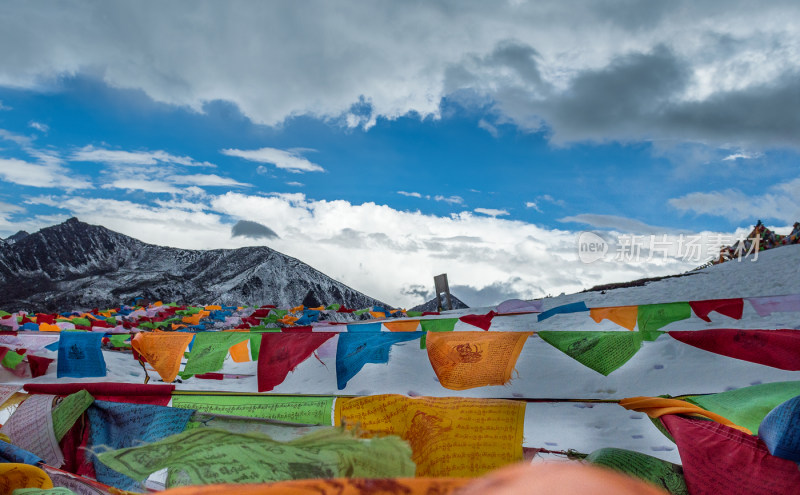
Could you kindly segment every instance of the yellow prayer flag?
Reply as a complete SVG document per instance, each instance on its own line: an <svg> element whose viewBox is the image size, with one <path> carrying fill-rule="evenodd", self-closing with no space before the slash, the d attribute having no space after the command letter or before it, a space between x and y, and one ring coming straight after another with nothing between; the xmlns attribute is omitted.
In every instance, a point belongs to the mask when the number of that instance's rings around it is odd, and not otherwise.
<svg viewBox="0 0 800 495"><path fill-rule="evenodd" d="M397 435L409 442L413 452L412 459L417 465L416 476L470 477L479 476L496 468L522 460L522 442L525 408L525 402L499 399L489 399L418 397L411 398L400 395L377 395L349 399L337 398L335 410L335 424L358 428L368 435Z"/></svg>
<svg viewBox="0 0 800 495"><path fill-rule="evenodd" d="M31 465L19 463L2 463L0 466L0 493L9 494L17 489L28 488L33 488L48 489L53 488L53 483L47 474L41 469Z"/></svg>
<svg viewBox="0 0 800 495"><path fill-rule="evenodd" d="M178 373L184 352L194 335L190 333L181 333L161 332L155 333L141 332L132 338L131 344L134 350L144 357L158 373L166 384L174 381Z"/></svg>
<svg viewBox="0 0 800 495"><path fill-rule="evenodd" d="M501 332L468 331L464 332L428 332L426 343L429 359L442 386L452 390L461 390L490 385L505 385L510 379L518 357L527 339L534 332Z"/></svg>
<svg viewBox="0 0 800 495"><path fill-rule="evenodd" d="M599 324L603 319L607 319L629 330L633 331L637 322L638 310L638 306L621 306L617 307L602 307L590 309L590 317Z"/></svg>

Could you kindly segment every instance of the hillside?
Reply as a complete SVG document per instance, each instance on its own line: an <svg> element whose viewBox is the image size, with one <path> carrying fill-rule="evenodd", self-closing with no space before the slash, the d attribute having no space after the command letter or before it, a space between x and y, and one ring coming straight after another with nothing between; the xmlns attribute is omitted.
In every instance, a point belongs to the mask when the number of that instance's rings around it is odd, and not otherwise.
<svg viewBox="0 0 800 495"><path fill-rule="evenodd" d="M43 229L31 235L16 234L0 245L0 308L46 311L99 307L115 307L141 297L153 301L160 300L193 303L237 305L294 305L306 300L315 300L325 304L337 302L349 307L364 307L385 304L334 280L303 262L266 247L251 247L229 250L188 250L151 245L100 226L93 226L72 218L64 223Z"/></svg>

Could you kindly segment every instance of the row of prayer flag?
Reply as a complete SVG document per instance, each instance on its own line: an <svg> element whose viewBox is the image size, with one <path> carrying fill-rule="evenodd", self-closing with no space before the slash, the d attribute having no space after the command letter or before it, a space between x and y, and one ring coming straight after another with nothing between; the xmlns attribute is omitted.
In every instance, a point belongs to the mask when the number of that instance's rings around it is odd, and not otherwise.
<svg viewBox="0 0 800 495"><path fill-rule="evenodd" d="M319 321L322 313L353 314L355 318L370 317L383 320L386 327L394 331L415 331L412 323L405 318L440 314L436 312L419 312L400 310L390 310L380 307L352 310L336 305L314 308L305 308L301 305L290 309L279 309L272 307L251 308L212 306L196 307L158 304L145 308L128 307L90 313L42 314L29 315L25 313L13 314L0 311L0 324L12 330L30 330L48 332L58 332L66 330L91 330L100 332L127 333L133 330L180 330L195 331L233 329L269 329L267 325L285 327L345 324L340 321ZM774 312L800 311L800 294L789 295L705 300L630 306L589 308L583 301L566 304L542 311L542 301L511 300L498 305L495 311L482 315L467 315L446 320L463 322L487 330L495 316L538 312L538 322L560 314L587 312L598 322L606 318L632 330L637 323L640 331L656 330L669 323L690 317L692 312L705 321L711 321L709 314L715 312L739 320L743 312L743 304L746 299L760 316L767 316ZM371 324L353 324L349 331L372 331L366 328L358 329ZM414 320L426 325L425 320ZM398 317L404 318L395 322Z"/></svg>
<svg viewBox="0 0 800 495"><path fill-rule="evenodd" d="M131 341L134 357L150 364L166 383L171 383L180 374L184 377L210 374L221 369L228 353L236 363L257 360L258 391L269 391L284 381L289 372L312 355L325 342L338 335L336 350L337 387L341 390L367 364L387 363L392 345L419 339L421 348L427 348L428 358L442 386L455 390L508 383L525 341L535 332L495 332L473 331L453 332L454 323L443 320L429 320L437 323L424 327L427 331L382 332L374 329L364 332L272 332L262 333L240 332L140 332ZM765 330L709 329L709 330L665 332L673 338L703 350L734 358L790 371L800 370L800 331L792 329ZM604 375L609 374L623 365L635 355L644 341L654 340L665 331L540 331L535 333L546 342L586 366ZM63 332L58 342L57 377L105 377L106 368L101 347L101 334L82 332ZM0 348L0 353L18 355L17 364L26 356L32 372L37 376L44 373L52 359ZM181 362L186 354L188 358L182 373Z"/></svg>

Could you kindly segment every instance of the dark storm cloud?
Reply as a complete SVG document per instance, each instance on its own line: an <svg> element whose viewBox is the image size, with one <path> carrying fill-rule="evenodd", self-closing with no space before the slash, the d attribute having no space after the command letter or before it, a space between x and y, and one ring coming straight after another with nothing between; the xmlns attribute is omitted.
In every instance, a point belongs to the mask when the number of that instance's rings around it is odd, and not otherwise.
<svg viewBox="0 0 800 495"><path fill-rule="evenodd" d="M232 227L231 232L233 237L241 236L256 239L262 238L267 239L274 239L279 237L273 230L266 226L256 222L244 220L240 220Z"/></svg>

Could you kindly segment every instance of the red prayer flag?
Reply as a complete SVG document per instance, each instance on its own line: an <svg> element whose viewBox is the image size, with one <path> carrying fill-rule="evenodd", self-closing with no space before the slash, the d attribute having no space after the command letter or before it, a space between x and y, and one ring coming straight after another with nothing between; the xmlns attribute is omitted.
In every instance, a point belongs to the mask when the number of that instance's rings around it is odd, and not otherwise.
<svg viewBox="0 0 800 495"><path fill-rule="evenodd" d="M33 394L38 393L65 396L84 390L88 392L96 399L117 402L123 402L139 404L146 404L166 406L169 402L176 386L167 384L147 385L107 382L103 383L92 383L36 384L30 383L23 386L25 391Z"/></svg>
<svg viewBox="0 0 800 495"><path fill-rule="evenodd" d="M712 322L708 315L710 312L715 311L723 315L736 319L741 319L743 312L743 298L735 299L720 299L697 301L690 301L689 303L696 316L708 322Z"/></svg>
<svg viewBox="0 0 800 495"><path fill-rule="evenodd" d="M49 358L38 356L30 355L26 355L30 366L31 373L33 378L46 374L49 366L54 360Z"/></svg>
<svg viewBox="0 0 800 495"><path fill-rule="evenodd" d="M669 331L669 335L680 341L701 349L730 357L790 371L800 371L800 331L790 329L768 330L711 329L696 331Z"/></svg>
<svg viewBox="0 0 800 495"><path fill-rule="evenodd" d="M281 332L288 333L308 333L313 331L313 327L311 326L296 326L294 327L285 327L281 328Z"/></svg>
<svg viewBox="0 0 800 495"><path fill-rule="evenodd" d="M484 330L488 330L491 325L492 319L498 314L491 310L490 312L484 315L466 315L459 318L459 320L465 323L475 326Z"/></svg>
<svg viewBox="0 0 800 495"><path fill-rule="evenodd" d="M314 332L310 333L263 333L259 351L257 371L259 392L269 391L284 381L289 372L310 356L323 343L338 333L335 332Z"/></svg>
<svg viewBox="0 0 800 495"><path fill-rule="evenodd" d="M667 415L660 418L663 424L675 440L678 447L688 490L693 495L785 495L796 494L800 483L800 472L796 463L770 455L765 445L759 438L715 422L674 415Z"/></svg>

